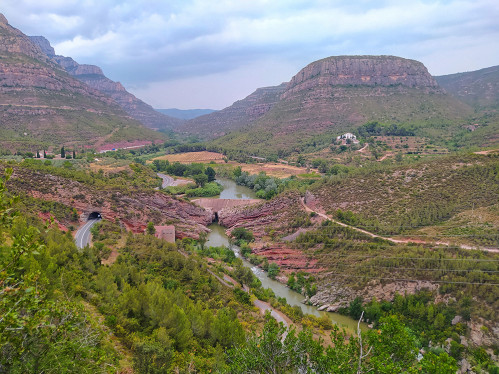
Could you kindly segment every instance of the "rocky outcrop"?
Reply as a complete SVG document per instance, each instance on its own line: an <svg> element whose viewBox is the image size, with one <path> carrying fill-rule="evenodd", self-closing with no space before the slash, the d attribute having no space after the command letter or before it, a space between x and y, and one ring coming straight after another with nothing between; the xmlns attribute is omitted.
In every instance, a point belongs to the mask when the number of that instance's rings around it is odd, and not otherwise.
<svg viewBox="0 0 499 374"><path fill-rule="evenodd" d="M165 115L156 111L150 106L126 91L121 83L112 81L104 75L102 69L96 65L79 64L70 57L56 55L48 40L41 36L30 37L51 60L56 63L72 76L84 83L93 89L98 91L111 98L125 110L129 115L150 128L157 129L172 129L184 121Z"/></svg>
<svg viewBox="0 0 499 374"><path fill-rule="evenodd" d="M436 135L434 126L437 122L446 124L450 127L460 127L460 123L472 113L472 109L467 105L446 94L437 84L422 63L415 61L392 56L334 56L311 63L295 75L285 87L278 99L267 112L255 120L248 117L245 127L212 142L214 146L227 152L240 152L243 148L249 155L286 157L294 152L303 152L311 144L315 144L318 136L323 135L332 140L343 133L355 131L357 127L370 121L407 126L415 123L422 136L428 135L427 126ZM211 133L218 133L220 127L214 122ZM443 137L450 129L438 130Z"/></svg>
<svg viewBox="0 0 499 374"><path fill-rule="evenodd" d="M260 88L245 98L236 102L230 106L222 110L195 118L186 122L175 130L184 133L195 134L205 138L213 138L222 136L232 131L242 128L266 114L277 102L287 83L284 83L278 86Z"/></svg>
<svg viewBox="0 0 499 374"><path fill-rule="evenodd" d="M119 220L131 231L139 233L145 231L147 222L151 221L157 224L173 224L176 228L176 234L178 238L188 237L197 238L200 232L207 232L206 226L211 222L211 214L202 208L183 200L177 200L171 196L158 191L144 190L129 191L117 188L98 188L71 179L65 178L26 168L15 168L13 176L9 182L9 189L17 193L27 193L36 198L51 201L56 201L76 209L80 213L82 222L86 220L89 213L96 211L109 220Z"/></svg>
<svg viewBox="0 0 499 374"><path fill-rule="evenodd" d="M435 90L441 92L436 81L428 72L425 66L420 62L393 56L333 56L311 63L293 77L286 87L285 92L281 95L281 99L286 99L302 91L315 90L319 87L328 87L342 85L347 86L351 85L372 86L390 86L399 85L412 88L423 88Z"/></svg>
<svg viewBox="0 0 499 374"><path fill-rule="evenodd" d="M8 138L2 140L2 145L14 151L19 150L35 152L40 149L63 144L72 145L93 145L102 137L113 133L118 140L154 140L162 136L144 128L127 114L112 98L101 92L72 77L59 65L48 57L54 52L44 38L38 37L31 39L13 27L2 17L0 24L0 120L3 130L7 130ZM118 130L123 128L129 128L133 131L124 132L121 139ZM133 135L136 139L127 139Z"/></svg>
<svg viewBox="0 0 499 374"><path fill-rule="evenodd" d="M262 237L266 235L266 231L273 229L276 233L284 233L287 227L287 223L295 217L296 213L303 209L300 203L300 196L296 193L289 193L291 194L281 195L269 201L265 201L259 204L245 207L237 207L230 209L224 209L219 212L218 216L220 224L231 229L235 227L244 227L250 229L256 237Z"/></svg>
<svg viewBox="0 0 499 374"><path fill-rule="evenodd" d="M55 56L55 51L48 40L45 37L41 36L29 36L30 40L36 45L38 45L42 52L50 58L54 56Z"/></svg>

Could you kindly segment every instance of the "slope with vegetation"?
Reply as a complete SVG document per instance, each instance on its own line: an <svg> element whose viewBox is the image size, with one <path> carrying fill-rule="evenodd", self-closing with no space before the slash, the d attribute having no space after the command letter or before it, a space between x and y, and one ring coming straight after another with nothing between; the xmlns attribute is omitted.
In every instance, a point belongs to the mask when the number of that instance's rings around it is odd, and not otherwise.
<svg viewBox="0 0 499 374"><path fill-rule="evenodd" d="M130 118L111 98L100 92L73 78L58 65L53 62L24 34L8 24L7 20L1 15L0 24L0 99L0 116L2 124L0 131L0 141L3 147L13 151L20 150L33 152L51 146L58 146L62 144L91 145L102 139L109 141L134 140L150 140L161 139L161 135L145 128L138 122Z"/></svg>
<svg viewBox="0 0 499 374"><path fill-rule="evenodd" d="M416 61L390 56L340 56L328 58L311 63L292 78L285 88L276 104L263 116L245 128L213 141L212 145L226 151L242 149L247 153L264 156L275 155L282 157L313 148L319 149L330 145L337 136L345 132L350 131L367 122L372 121L394 124L413 131L420 136L428 136L440 142L448 141L463 130L462 125L466 123L473 110L468 105L446 94L437 84L422 64Z"/></svg>

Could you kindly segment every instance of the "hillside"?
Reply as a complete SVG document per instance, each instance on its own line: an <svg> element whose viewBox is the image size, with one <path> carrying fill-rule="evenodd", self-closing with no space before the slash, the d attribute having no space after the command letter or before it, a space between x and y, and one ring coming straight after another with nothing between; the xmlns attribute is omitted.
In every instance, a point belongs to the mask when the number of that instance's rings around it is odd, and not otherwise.
<svg viewBox="0 0 499 374"><path fill-rule="evenodd" d="M441 89L422 63L415 61L392 56L336 56L313 62L296 74L284 88L277 102L258 121L246 119L245 124L251 124L244 129L232 133L213 142L215 146L227 150L237 150L243 147L250 153L265 155L276 154L283 157L294 151L300 151L309 144L316 143L319 137L323 147L331 144L332 139L346 131L352 131L359 126L370 121L377 121L409 128L418 136L427 136L438 141L445 141L463 130L463 126L468 124L468 117L473 113L470 107L447 94ZM212 130L215 134L221 128L212 122ZM328 137L329 141L325 141L324 135Z"/></svg>
<svg viewBox="0 0 499 374"><path fill-rule="evenodd" d="M92 88L101 92L110 97L126 111L129 115L149 128L160 130L170 130L181 123L182 121L178 119L158 112L149 105L137 98L126 90L121 83L113 81L106 77L99 66L83 64L79 64L71 58L57 55L47 39L42 36L30 36L31 41L38 45L44 54L59 65L72 76Z"/></svg>
<svg viewBox="0 0 499 374"><path fill-rule="evenodd" d="M176 118L184 120L188 120L193 119L197 117L215 112L217 110L209 109L189 109L185 110L174 108L170 108L168 109L154 109L157 111L166 115Z"/></svg>
<svg viewBox="0 0 499 374"><path fill-rule="evenodd" d="M17 150L34 151L43 147L54 146L58 147L62 144L75 145L92 145L100 141L152 140L161 138L160 134L146 129L138 122L132 119L109 97L70 76L51 60L23 33L9 25L3 15L0 19L0 141L3 147L13 151Z"/></svg>
<svg viewBox="0 0 499 374"><path fill-rule="evenodd" d="M444 88L448 93L459 100L472 106L475 110L472 123L467 126L467 133L463 134L461 138L457 139L458 144L484 146L496 146L499 142L499 65L474 71L447 75L435 77L440 86Z"/></svg>
<svg viewBox="0 0 499 374"><path fill-rule="evenodd" d="M499 65L471 72L453 74L434 77L439 85L445 89L448 93L462 101L478 109L495 108L499 108Z"/></svg>
<svg viewBox="0 0 499 374"><path fill-rule="evenodd" d="M177 128L176 131L191 135L195 135L205 139L212 139L226 134L232 131L240 129L250 124L267 113L279 100L279 96L283 91L286 84L284 83L279 86L260 88L245 98L236 102L230 106L222 110L195 118L186 122Z"/></svg>

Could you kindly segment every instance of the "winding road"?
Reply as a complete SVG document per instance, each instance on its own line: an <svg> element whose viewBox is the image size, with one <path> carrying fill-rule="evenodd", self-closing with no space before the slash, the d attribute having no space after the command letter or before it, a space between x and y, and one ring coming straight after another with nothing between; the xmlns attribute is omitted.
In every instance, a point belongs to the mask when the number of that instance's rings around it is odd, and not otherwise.
<svg viewBox="0 0 499 374"><path fill-rule="evenodd" d="M331 216L314 210L306 205L304 198L301 198L300 200L303 207L307 212L313 212L321 217L331 221L341 226L346 227L365 234L370 236L374 238L380 238L389 241L393 243L411 243L409 242L417 243L435 245L440 245L451 246L451 244L447 242L437 241L427 241L419 239L396 239L394 238L381 236L357 227L346 224L335 219ZM499 248L495 248L475 247L464 245L452 245L458 247L462 249L471 250L480 250L486 252L499 253Z"/></svg>
<svg viewBox="0 0 499 374"><path fill-rule="evenodd" d="M78 229L75 235L75 240L76 246L80 249L84 248L85 246L89 245L91 236L90 230L93 225L99 221L100 221L100 217L96 219L91 219L86 222L83 226Z"/></svg>
<svg viewBox="0 0 499 374"><path fill-rule="evenodd" d="M191 183L191 181L185 179L181 179L179 178L175 179L172 177L168 175L161 173L157 173L157 176L161 178L163 180L162 184L162 188L165 188L171 186L177 186L179 185Z"/></svg>

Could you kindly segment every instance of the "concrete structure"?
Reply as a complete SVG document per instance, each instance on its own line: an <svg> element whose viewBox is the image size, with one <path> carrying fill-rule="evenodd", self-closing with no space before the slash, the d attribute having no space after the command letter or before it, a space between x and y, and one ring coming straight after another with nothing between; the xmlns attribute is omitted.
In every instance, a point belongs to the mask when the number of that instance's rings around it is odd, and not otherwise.
<svg viewBox="0 0 499 374"><path fill-rule="evenodd" d="M155 236L158 238L166 240L166 241L171 243L175 243L175 226L171 225L167 225L163 226L155 226L155 231L156 229Z"/></svg>
<svg viewBox="0 0 499 374"><path fill-rule="evenodd" d="M218 212L222 210L236 207L241 206L247 206L257 204L263 201L260 199L227 199L205 198L191 200L200 206L213 213L213 220L218 220Z"/></svg>

